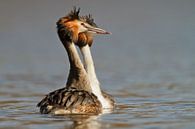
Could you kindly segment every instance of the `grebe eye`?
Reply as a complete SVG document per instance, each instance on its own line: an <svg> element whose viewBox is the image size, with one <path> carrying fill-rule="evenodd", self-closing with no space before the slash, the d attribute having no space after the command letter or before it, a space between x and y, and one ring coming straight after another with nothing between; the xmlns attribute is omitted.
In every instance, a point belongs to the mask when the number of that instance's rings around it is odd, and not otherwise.
<svg viewBox="0 0 195 129"><path fill-rule="evenodd" d="M84 26L86 24L82 23L80 24Z"/></svg>

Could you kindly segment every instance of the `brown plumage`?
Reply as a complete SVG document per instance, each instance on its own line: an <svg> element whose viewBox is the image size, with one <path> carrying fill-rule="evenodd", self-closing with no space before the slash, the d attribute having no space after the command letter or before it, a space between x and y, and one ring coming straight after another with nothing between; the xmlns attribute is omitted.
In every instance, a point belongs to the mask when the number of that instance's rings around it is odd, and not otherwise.
<svg viewBox="0 0 195 129"><path fill-rule="evenodd" d="M40 112L44 114L52 113L53 114L65 114L74 113L78 114L87 113L93 113L97 114L101 112L101 105L96 96L92 93L88 92L84 90L79 90L75 88L62 88L48 94L41 102L39 102L37 106L40 107Z"/></svg>
<svg viewBox="0 0 195 129"><path fill-rule="evenodd" d="M67 84L66 82L66 87L56 90L46 95L36 106L40 107L40 112L44 114L52 113L55 114L70 114L74 113L76 114L89 113L93 113L97 114L102 112L102 106L100 102L96 96L92 92L89 79L87 74L82 63L75 47L74 43L77 43L79 38L79 34L84 33L89 31L95 33L103 33L107 34L108 32L90 25L87 21L83 20L82 19L79 15L80 9L78 9L78 11L75 7L67 16L60 18L56 24L57 24L57 30L59 37L67 52L69 58L70 66L70 71L68 77ZM88 37L87 41L91 40Z"/></svg>

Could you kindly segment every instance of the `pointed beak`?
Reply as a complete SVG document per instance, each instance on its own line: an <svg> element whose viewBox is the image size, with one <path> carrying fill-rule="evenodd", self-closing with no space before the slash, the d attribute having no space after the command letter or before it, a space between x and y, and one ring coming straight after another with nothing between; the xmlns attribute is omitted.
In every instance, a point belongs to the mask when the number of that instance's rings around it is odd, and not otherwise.
<svg viewBox="0 0 195 129"><path fill-rule="evenodd" d="M96 34L111 34L111 33L103 29L96 27L94 27L90 25L88 25L84 26L88 29L88 32Z"/></svg>

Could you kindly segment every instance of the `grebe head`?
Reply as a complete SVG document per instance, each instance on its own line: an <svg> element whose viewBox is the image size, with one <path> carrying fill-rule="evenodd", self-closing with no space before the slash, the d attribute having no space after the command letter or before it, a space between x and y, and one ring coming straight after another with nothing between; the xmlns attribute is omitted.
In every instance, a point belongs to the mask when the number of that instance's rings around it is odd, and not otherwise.
<svg viewBox="0 0 195 129"><path fill-rule="evenodd" d="M72 41L75 43L78 41L78 36L80 33L84 33L86 32L92 34L108 34L110 33L102 29L97 27L98 26L93 25L91 21L90 22L88 17L88 20L86 17L85 19L79 16L80 8L78 9L74 8L67 16L60 18L56 24L57 24L58 34L60 35L60 39L61 38Z"/></svg>
<svg viewBox="0 0 195 129"><path fill-rule="evenodd" d="M89 32L83 32L85 33L80 33L78 37L78 42L74 43L80 47L84 46L88 44L90 46L91 46L93 42L93 38L94 34ZM94 19L93 19L91 14L84 16L81 17L82 21L84 21L91 25L91 26L98 27L94 21Z"/></svg>
<svg viewBox="0 0 195 129"><path fill-rule="evenodd" d="M109 32L101 33L95 32L97 33L92 33L89 31L87 32L79 33L78 42L74 43L80 47L84 46L88 44L90 46L91 46L93 42L93 38L94 34L112 34ZM81 20L96 28L98 28L97 24L95 23L93 18L91 14L84 16L81 17Z"/></svg>

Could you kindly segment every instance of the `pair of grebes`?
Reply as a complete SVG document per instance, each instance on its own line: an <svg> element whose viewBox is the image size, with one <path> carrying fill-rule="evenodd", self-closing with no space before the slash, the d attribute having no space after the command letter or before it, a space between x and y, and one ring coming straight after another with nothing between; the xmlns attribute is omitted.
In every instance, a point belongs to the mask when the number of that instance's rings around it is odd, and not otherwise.
<svg viewBox="0 0 195 129"><path fill-rule="evenodd" d="M90 47L93 42L93 38L94 34L111 34L103 29L97 27L91 15L83 16L79 16L80 8L78 9L74 8L67 16L60 18L57 22L57 32L60 39L67 52L70 64L70 69L66 85L65 87L54 91L46 95L37 105L40 109L40 112L44 114L89 114L87 113L98 114L102 113L106 110L112 110L114 107L114 101L112 97L108 94L100 89L100 84L96 76L93 60L91 54ZM78 53L75 45L79 46L83 59L83 64Z"/></svg>

